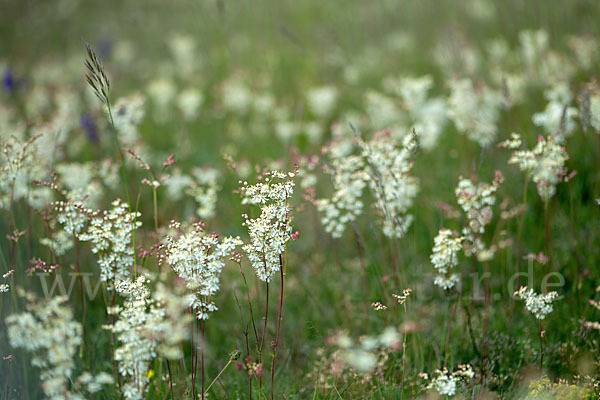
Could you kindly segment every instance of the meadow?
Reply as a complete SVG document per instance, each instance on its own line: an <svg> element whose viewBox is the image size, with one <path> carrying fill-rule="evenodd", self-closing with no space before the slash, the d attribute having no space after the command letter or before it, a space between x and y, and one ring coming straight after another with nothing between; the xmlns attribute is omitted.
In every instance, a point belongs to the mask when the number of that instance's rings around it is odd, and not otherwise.
<svg viewBox="0 0 600 400"><path fill-rule="evenodd" d="M0 399L9 399L595 399L600 398L600 109L600 3L593 0L337 1L202 0L142 1L27 0L3 2L0 14L0 348Z"/></svg>

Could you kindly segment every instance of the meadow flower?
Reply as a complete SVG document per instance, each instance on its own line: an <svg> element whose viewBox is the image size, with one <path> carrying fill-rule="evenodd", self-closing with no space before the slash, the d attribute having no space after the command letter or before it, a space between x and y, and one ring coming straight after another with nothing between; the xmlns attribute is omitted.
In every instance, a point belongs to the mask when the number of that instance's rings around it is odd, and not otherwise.
<svg viewBox="0 0 600 400"><path fill-rule="evenodd" d="M553 311L552 303L558 296L558 292L549 292L545 294L536 294L533 289L528 289L525 285L513 294L518 298L525 301L525 305L528 311L533 314L538 320L542 320Z"/></svg>
<svg viewBox="0 0 600 400"><path fill-rule="evenodd" d="M202 219L205 220L214 217L217 203L217 194L220 189L218 182L220 175L219 171L213 168L207 167L201 169L197 168L192 171L193 178L189 185L189 187L185 189L185 193L193 197L198 206L195 213Z"/></svg>
<svg viewBox="0 0 600 400"><path fill-rule="evenodd" d="M544 111L539 113L534 114L532 118L534 125L543 127L547 134L553 134L558 132L557 140L564 142L564 138L569 136L575 131L576 127L575 119L578 115L577 108L570 106L573 99L569 88L567 84L562 82L555 84L545 92L545 97L549 101Z"/></svg>
<svg viewBox="0 0 600 400"><path fill-rule="evenodd" d="M409 289L404 289L401 295L397 294L392 294L393 297L396 298L399 304L404 304L412 291L412 289L408 288Z"/></svg>
<svg viewBox="0 0 600 400"><path fill-rule="evenodd" d="M330 116L336 105L338 96L338 92L336 88L331 86L322 86L320 87L314 87L309 90L306 95L308 107L312 114L321 119Z"/></svg>
<svg viewBox="0 0 600 400"><path fill-rule="evenodd" d="M377 301L372 303L371 306L375 311L383 311L387 309L387 306Z"/></svg>
<svg viewBox="0 0 600 400"><path fill-rule="evenodd" d="M495 194L500 184L503 180L502 174L497 170L496 177L491 184L481 183L475 184L469 179L461 177L455 191L457 201L469 219L469 223L468 227L469 231L475 234L479 234L484 233L486 225L490 223L493 214L491 208L495 203Z"/></svg>
<svg viewBox="0 0 600 400"><path fill-rule="evenodd" d="M428 388L433 389L441 395L446 396L454 396L457 390L459 381L458 378L449 373L445 367L443 371L437 370L435 371L435 375L432 379L428 387Z"/></svg>
<svg viewBox="0 0 600 400"><path fill-rule="evenodd" d="M520 50L524 60L528 66L534 66L544 55L548 49L549 39L548 33L544 30L524 30L519 33Z"/></svg>
<svg viewBox="0 0 600 400"><path fill-rule="evenodd" d="M118 199L112 202L112 210L101 212L93 212L87 231L78 235L79 240L92 242L92 252L97 255L101 273L99 278L104 282L111 282L115 279L125 279L130 273L129 269L134 263L134 251L132 241L133 231L142 225L138 219L142 214L138 212L131 212L128 205Z"/></svg>
<svg viewBox="0 0 600 400"><path fill-rule="evenodd" d="M75 357L82 341L82 325L73 319L73 314L70 308L64 305L67 300L67 296L57 296L47 300L37 300L30 293L27 297L27 311L11 315L6 319L8 338L12 347L23 348L31 353L31 364L40 369L40 377L45 396L52 400L70 398L69 383L75 369Z"/></svg>
<svg viewBox="0 0 600 400"><path fill-rule="evenodd" d="M403 237L412 221L412 215L408 214L408 210L412 205L419 188L417 179L410 175L413 165L412 161L418 145L415 134L407 134L400 145L390 137L389 132L380 132L369 142L358 141L368 168L365 169L365 174L369 177L368 184L375 199L375 203L383 218L383 232L387 237L396 238Z"/></svg>
<svg viewBox="0 0 600 400"><path fill-rule="evenodd" d="M437 391L440 395L447 396L454 396L457 392L462 383L466 383L473 378L475 374L472 368L469 364L464 365L459 365L457 370L452 373L451 374L445 366L442 370L435 370L430 382L427 388Z"/></svg>
<svg viewBox="0 0 600 400"><path fill-rule="evenodd" d="M105 325L104 328L114 333L121 345L114 350L114 358L118 364L119 373L125 380L122 386L122 395L129 400L139 400L144 398L149 380L148 375L150 363L156 356L157 338L152 334L162 317L152 305L152 301L147 284L148 280L144 275L140 275L135 281L117 278L114 283L115 292L126 298L122 307L116 307L109 312L117 314L118 319L111 325Z"/></svg>
<svg viewBox="0 0 600 400"><path fill-rule="evenodd" d="M145 115L145 98L139 94L135 94L130 96L117 99L113 107L112 115L114 120L114 125L119 137L120 144L127 147L135 147L135 145L139 139L139 134L138 127Z"/></svg>
<svg viewBox="0 0 600 400"><path fill-rule="evenodd" d="M441 228L434 240L433 254L430 257L432 263L438 274L434 280L434 284L441 287L446 290L453 288L458 283L459 279L457 274L453 273L453 269L458 265L458 253L462 248L462 243L463 238L458 236L450 230Z"/></svg>
<svg viewBox="0 0 600 400"><path fill-rule="evenodd" d="M355 156L340 158L334 158L331 162L331 167L327 170L332 176L334 192L331 198L320 199L316 201L317 210L321 213L321 221L326 231L331 234L333 238L340 238L345 230L347 224L354 222L362 213L364 205L362 199L363 191L366 186L364 168L364 162L361 157Z"/></svg>
<svg viewBox="0 0 600 400"><path fill-rule="evenodd" d="M388 77L383 80L383 87L402 99L402 105L412 125L419 136L420 145L426 150L430 150L437 144L438 138L446 122L446 108L445 101L440 98L429 98L429 92L433 85L433 79L429 74L421 77L406 77L398 78Z"/></svg>
<svg viewBox="0 0 600 400"><path fill-rule="evenodd" d="M187 287L193 296L189 305L195 310L198 319L203 320L208 318L210 312L218 309L211 299L217 292L220 286L220 277L222 269L225 265L225 261L236 247L243 243L239 238L227 237L220 240L217 234L206 234L202 223L196 223L192 230L178 237L167 236L165 251L167 261L177 275L185 281ZM175 227L180 224L171 224Z"/></svg>
<svg viewBox="0 0 600 400"><path fill-rule="evenodd" d="M184 119L188 121L193 120L197 117L199 109L203 105L204 99L202 93L195 89L186 89L180 93L177 97L177 105L180 110L182 114Z"/></svg>
<svg viewBox="0 0 600 400"><path fill-rule="evenodd" d="M292 233L290 210L288 201L292 196L295 184L294 180L296 173L287 173L276 170L262 174L262 181L252 185L243 182L241 190L243 204L250 204L259 205L261 209L261 215L251 220L246 214L243 225L247 227L250 237L250 242L244 245L243 248L258 276L262 281L269 282L274 274L280 269L280 256L285 250Z"/></svg>
<svg viewBox="0 0 600 400"><path fill-rule="evenodd" d="M497 133L497 123L500 116L500 112L501 98L499 94L486 86L475 88L472 82L467 79L449 81L450 85L451 93L448 99L448 116L454 123L458 131L465 134L472 140L476 142L482 147L488 146L495 141Z"/></svg>
<svg viewBox="0 0 600 400"><path fill-rule="evenodd" d="M565 148L556 142L554 136L551 135L546 138L540 136L536 145L533 150L516 150L512 155L508 162L510 164L517 164L522 171L526 171L528 175L532 178L537 187L538 193L543 200L546 201L553 197L556 191L556 185L560 182L565 162L569 157Z"/></svg>

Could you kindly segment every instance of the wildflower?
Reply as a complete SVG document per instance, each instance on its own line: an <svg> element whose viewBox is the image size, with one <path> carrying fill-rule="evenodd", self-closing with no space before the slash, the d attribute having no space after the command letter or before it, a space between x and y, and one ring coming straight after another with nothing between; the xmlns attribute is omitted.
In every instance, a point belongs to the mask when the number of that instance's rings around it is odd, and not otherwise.
<svg viewBox="0 0 600 400"><path fill-rule="evenodd" d="M316 87L309 90L307 94L307 101L308 107L313 114L319 118L326 118L331 114L335 107L338 96L337 88L330 86L324 86L322 87Z"/></svg>
<svg viewBox="0 0 600 400"><path fill-rule="evenodd" d="M33 366L40 368L40 378L45 396L52 400L71 398L69 390L69 383L75 369L75 358L82 340L82 325L73 319L73 312L63 304L67 301L67 296L58 296L45 301L36 299L31 294L25 295L27 299L27 311L7 317L8 337L11 347L22 348L31 352L31 362Z"/></svg>
<svg viewBox="0 0 600 400"><path fill-rule="evenodd" d="M458 385L458 378L448 373L448 371L445 367L443 371L437 370L435 371L436 375L431 381L428 388L436 390L440 395L447 396L452 396L456 393Z"/></svg>
<svg viewBox="0 0 600 400"><path fill-rule="evenodd" d="M457 370L452 373L451 374L445 366L442 370L435 370L432 378L428 386L428 389L433 389L443 396L454 396L457 392L461 384L471 380L475 375L475 374L470 364L459 365ZM427 374L423 375L427 380Z"/></svg>
<svg viewBox="0 0 600 400"><path fill-rule="evenodd" d="M260 205L261 213L259 217L251 219L246 216L243 225L247 227L251 241L243 246L244 251L248 254L248 258L260 279L266 282L270 281L274 273L280 270L280 255L285 251L286 245L291 237L292 231L290 214L291 210L288 204L288 200L293 195L295 173L286 173L279 171L272 171L263 174L264 182L260 182L254 185L249 185L244 181L241 191L243 197L242 204L246 203Z"/></svg>
<svg viewBox="0 0 600 400"><path fill-rule="evenodd" d="M542 320L547 315L553 311L552 303L558 295L558 293L553 291L545 294L536 294L533 289L529 289L525 286L518 289L520 290L513 294L518 298L525 301L525 305L528 311L533 314L538 320Z"/></svg>
<svg viewBox="0 0 600 400"><path fill-rule="evenodd" d="M181 92L177 97L177 105L186 121L190 121L195 119L197 117L199 108L203 105L204 99L202 93L195 89L188 89Z"/></svg>
<svg viewBox="0 0 600 400"><path fill-rule="evenodd" d="M322 214L321 222L324 226L325 230L335 238L340 238L345 230L346 225L355 221L362 213L363 207L363 203L362 199L363 191L366 186L364 169L364 163L361 157L355 156L350 156L346 157L333 159L329 171L333 177L333 181L334 193L330 199L321 199L316 201L317 210Z"/></svg>
<svg viewBox="0 0 600 400"><path fill-rule="evenodd" d="M208 168L196 169L193 170L193 177L196 179L192 179L188 187L185 191L186 194L192 196L198 205L196 213L201 219L208 219L214 217L216 209L217 199L217 194L220 189L218 182L220 175L216 169L206 167Z"/></svg>
<svg viewBox="0 0 600 400"><path fill-rule="evenodd" d="M396 298L399 304L404 304L409 296L412 290L413 289L407 288L409 289L404 289L401 295L396 294L392 294L393 297Z"/></svg>
<svg viewBox="0 0 600 400"><path fill-rule="evenodd" d="M546 201L553 197L556 191L556 185L560 182L565 163L569 157L564 147L556 143L554 136L551 135L546 138L538 137L538 141L533 150L516 150L512 155L508 163L511 164L517 164L522 171L526 171L532 178L537 187L538 193L543 200ZM516 138L520 138L518 135L514 134Z"/></svg>
<svg viewBox="0 0 600 400"><path fill-rule="evenodd" d="M577 108L570 106L572 99L572 95L568 86L564 83L560 82L545 92L545 97L549 101L544 111L539 113L534 114L532 118L534 125L543 127L547 134L553 134L559 131L558 140L562 142L564 138L571 135L576 128L575 118L578 114Z"/></svg>
<svg viewBox="0 0 600 400"><path fill-rule="evenodd" d="M202 223L196 223L190 232L182 235L178 238L167 236L166 241L166 260L171 266L176 274L185 281L187 287L193 295L190 305L196 312L198 319L208 319L208 313L217 309L211 298L218 292L220 285L220 275L226 259L236 247L243 243L239 238L227 237L219 241L218 234L205 234Z"/></svg>
<svg viewBox="0 0 600 400"><path fill-rule="evenodd" d="M375 199L375 203L383 217L383 232L387 237L396 238L402 238L412 222L412 216L408 212L418 191L418 180L410 175L413 165L412 159L418 145L416 135L412 134L405 135L401 146L398 146L395 140L391 139L389 132L380 132L369 142L358 141L369 168L366 172L369 177L368 183Z"/></svg>
<svg viewBox="0 0 600 400"><path fill-rule="evenodd" d="M434 279L434 283L446 290L454 287L458 282L458 275L452 273L454 267L458 266L458 259L457 254L462 248L462 243L463 238L456 235L450 230L441 228L434 240L433 254L430 256L431 261L439 275Z"/></svg>
<svg viewBox="0 0 600 400"><path fill-rule="evenodd" d="M377 301L372 303L371 306L375 311L383 311L387 309L387 306Z"/></svg>
<svg viewBox="0 0 600 400"><path fill-rule="evenodd" d="M491 207L495 202L495 194L499 185L503 180L502 174L497 170L496 178L490 186L490 184L480 183L476 185L469 179L461 178L455 191L458 203L466 214L469 219L469 223L468 227L471 233L484 233L486 225L491 221L492 215L492 211Z"/></svg>
<svg viewBox="0 0 600 400"><path fill-rule="evenodd" d="M120 343L119 347L115 349L114 358L118 364L119 374L125 378L122 388L122 395L129 400L140 400L144 397L148 382L148 374L150 362L156 357L157 340L152 334L161 317L152 306L150 292L146 286L147 278L141 274L135 281L117 278L114 283L115 291L126 299L122 307L118 307L110 312L116 313L118 318L114 324L103 327L113 332Z"/></svg>
<svg viewBox="0 0 600 400"><path fill-rule="evenodd" d="M87 232L77 235L81 241L88 241L92 243L92 252L97 254L101 272L100 279L104 282L111 282L116 279L123 279L130 274L129 269L134 263L134 249L132 243L132 236L135 229L141 226L141 222L136 220L142 215L138 212L131 212L128 205L118 199L112 202L113 208L108 211L93 213Z"/></svg>
<svg viewBox="0 0 600 400"><path fill-rule="evenodd" d="M471 81L467 79L461 80L454 80L450 82L451 93L448 102L448 117L452 120L459 131L466 134L472 140L478 143L481 147L485 147L491 144L494 140L497 134L497 124L500 114L501 97L494 91L485 86L476 89Z"/></svg>

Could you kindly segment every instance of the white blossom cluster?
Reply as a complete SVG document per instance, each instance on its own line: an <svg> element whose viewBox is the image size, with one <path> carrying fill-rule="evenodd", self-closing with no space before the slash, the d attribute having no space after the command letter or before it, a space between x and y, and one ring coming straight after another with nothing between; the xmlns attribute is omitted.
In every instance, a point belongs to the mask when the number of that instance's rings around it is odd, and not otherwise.
<svg viewBox="0 0 600 400"><path fill-rule="evenodd" d="M141 226L141 222L137 219L142 215L138 212L130 212L128 204L123 203L118 199L112 202L113 208L102 213L96 212L91 219L88 230L78 236L80 240L92 242L92 252L97 254L101 272L100 278L104 282L111 282L115 279L123 279L130 274L129 269L134 263L134 251L132 243L132 237L134 230Z"/></svg>
<svg viewBox="0 0 600 400"><path fill-rule="evenodd" d="M152 332L152 336L156 338L158 342L157 349L158 354L167 359L180 359L184 356L182 344L189 339L190 332L189 328L190 324L193 319L189 312L189 306L193 299L193 295L189 294L186 287L176 283L172 288L159 281L153 293L153 299L161 317L161 321L154 325Z"/></svg>
<svg viewBox="0 0 600 400"><path fill-rule="evenodd" d="M102 326L115 334L120 346L115 349L114 357L118 364L119 374L125 378L121 389L124 398L135 400L143 399L148 388L150 364L158 354L167 359L179 359L183 357L182 343L189 338L189 324L192 319L188 312L191 296L185 293L183 286L176 286L172 289L159 282L152 296L149 287L150 281L146 276L140 275L134 282L128 278L115 280L115 292L125 298L123 305L109 308L108 312L119 317L114 324Z"/></svg>
<svg viewBox="0 0 600 400"><path fill-rule="evenodd" d="M139 134L138 127L145 115L145 100L143 96L139 94L137 94L127 97L119 98L113 107L112 112L115 127L118 133L120 144L129 147L133 147L139 140Z"/></svg>
<svg viewBox="0 0 600 400"><path fill-rule="evenodd" d="M438 274L434 280L434 284L446 290L453 288L458 283L459 279L457 274L453 273L453 269L458 265L458 253L462 248L462 242L463 238L456 235L450 230L441 228L434 240L433 252L430 257L432 263Z"/></svg>
<svg viewBox="0 0 600 400"><path fill-rule="evenodd" d="M320 199L316 201L317 210L322 214L321 221L326 231L336 238L341 237L347 224L352 223L362 214L364 206L362 197L364 189L368 186L371 190L378 213L383 217L383 233L389 237L402 238L412 221L412 216L407 213L418 191L418 180L410 174L413 164L412 160L418 146L414 134L405 135L400 146L388 131L378 133L370 142L358 140L357 143L361 151L361 155L347 154L346 142L342 140L331 144L326 150L331 159L331 164L328 169L333 178L334 193L331 198Z"/></svg>
<svg viewBox="0 0 600 400"><path fill-rule="evenodd" d="M373 371L377 365L378 361L378 352L385 350L399 351L402 345L402 336L396 327L386 327L380 334L371 336L363 336L356 340L352 339L346 332L340 332L333 337L332 343L338 348L333 357L337 359L360 374L367 374Z"/></svg>
<svg viewBox="0 0 600 400"><path fill-rule="evenodd" d="M442 370L436 370L427 388L435 390L442 396L454 396L458 390L461 384L461 381L467 381L473 378L475 374L472 368L469 364L464 365L459 365L457 370L452 373L451 374L445 366Z"/></svg>
<svg viewBox="0 0 600 400"><path fill-rule="evenodd" d="M242 203L259 205L262 213L257 218L251 219L246 216L243 225L247 227L250 238L250 242L242 246L260 280L269 282L274 274L280 269L280 256L284 251L292 233L290 210L288 199L293 195L295 173L287 173L279 171L271 171L263 174L262 181L251 186L244 182L241 190L243 197Z"/></svg>
<svg viewBox="0 0 600 400"><path fill-rule="evenodd" d="M336 88L332 86L322 86L320 87L314 87L309 89L306 95L307 104L310 111L317 117L321 119L329 117L332 113L337 103L338 96L338 92Z"/></svg>
<svg viewBox="0 0 600 400"><path fill-rule="evenodd" d="M551 135L546 138L540 136L536 145L533 150L516 150L509 160L509 164L517 164L521 170L526 172L532 179L536 185L538 192L543 201L547 201L555 195L556 191L556 185L560 182L565 164L569 157L564 147L556 142L555 137ZM512 140L501 143L504 147L515 149L519 148L521 144L521 140L519 134L513 134Z"/></svg>
<svg viewBox="0 0 600 400"><path fill-rule="evenodd" d="M208 219L214 217L216 210L217 198L217 194L220 189L220 185L218 184L219 172L213 168L205 168L201 169L196 169L192 172L195 179L192 179L190 186L185 191L185 193L193 197L197 205L196 214L202 219Z"/></svg>
<svg viewBox="0 0 600 400"><path fill-rule="evenodd" d="M336 158L331 161L330 173L332 174L332 181L334 192L331 198L319 199L316 204L318 211L322 214L321 221L326 231L331 234L333 238L340 238L345 230L346 225L353 222L362 214L364 205L362 199L363 192L366 185L366 181L364 171L365 164L361 157L354 155L341 158Z"/></svg>
<svg viewBox="0 0 600 400"><path fill-rule="evenodd" d="M458 203L466 214L469 220L468 228L471 233L484 233L486 225L491 221L492 215L492 207L495 203L495 196L498 186L502 180L501 175L491 184L483 183L474 184L470 179L461 177L455 191L456 198Z"/></svg>
<svg viewBox="0 0 600 400"><path fill-rule="evenodd" d="M543 294L536 294L533 289L524 286L519 289L519 291L515 292L515 296L520 299L525 301L525 306L530 313L534 314L537 319L541 320L553 311L552 302L558 297L558 293L554 291Z"/></svg>
<svg viewBox="0 0 600 400"><path fill-rule="evenodd" d="M563 82L558 82L544 93L548 103L544 111L533 115L532 120L535 125L543 127L547 134L553 134L558 133L557 137L559 142L564 142L565 137L569 136L575 131L576 127L575 119L578 115L578 111L576 107L571 106L573 96L567 84Z"/></svg>
<svg viewBox="0 0 600 400"><path fill-rule="evenodd" d="M158 343L157 338L152 334L156 326L160 324L162 316L159 310L153 306L149 290L146 285L148 281L145 276L141 275L134 281L117 278L114 283L115 291L125 298L123 305L114 307L108 311L119 317L113 325L105 325L104 328L115 333L120 345L114 352L114 358L118 364L119 374L125 378L122 388L122 393L125 399L132 400L139 400L144 398L148 382L148 372L150 363L156 356L156 350Z"/></svg>
<svg viewBox="0 0 600 400"><path fill-rule="evenodd" d="M72 310L64 305L67 300L67 296L56 296L46 301L36 299L31 295L26 295L28 300L27 311L7 317L6 321L9 341L12 347L24 349L31 352L31 362L33 366L40 368L40 378L45 396L52 400L84 400L80 395L71 393L69 389L69 383L74 377L72 376L75 368L75 357L82 342L82 325L73 319ZM112 383L112 379L109 375L102 373L95 377L87 374L85 380L91 383L87 388L90 393L101 390L102 385Z"/></svg>
<svg viewBox="0 0 600 400"><path fill-rule="evenodd" d="M359 142L367 167L365 174L368 178L368 184L375 199L375 203L383 218L383 232L387 237L396 238L402 238L413 220L412 215L408 214L408 210L412 205L419 188L417 179L410 175L413 164L412 160L416 151L417 143L413 134L408 134L403 138L402 145L398 146L395 140L391 138L388 132L382 132L369 142Z"/></svg>
<svg viewBox="0 0 600 400"><path fill-rule="evenodd" d="M226 259L236 247L243 243L239 238L227 237L220 240L217 234L205 234L202 224L195 224L191 231L178 237L166 236L166 260L171 266L175 273L186 282L187 287L193 295L190 305L195 311L198 319L203 320L209 318L209 313L218 309L211 299L218 292L220 285L220 276Z"/></svg>
<svg viewBox="0 0 600 400"><path fill-rule="evenodd" d="M406 113L413 127L419 136L419 144L425 150L430 150L434 148L438 141L439 136L445 126L447 119L446 115L447 113L445 101L441 98L435 97L429 97L429 92L433 86L433 78L429 75L419 77L386 78L383 82L384 87L398 96L402 101L403 108Z"/></svg>
<svg viewBox="0 0 600 400"><path fill-rule="evenodd" d="M485 86L475 88L470 80L466 79L450 81L451 94L448 99L448 117L452 120L459 131L466 134L470 139L476 142L482 147L488 146L495 141L497 133L497 123L500 116L501 98L499 94L493 90Z"/></svg>

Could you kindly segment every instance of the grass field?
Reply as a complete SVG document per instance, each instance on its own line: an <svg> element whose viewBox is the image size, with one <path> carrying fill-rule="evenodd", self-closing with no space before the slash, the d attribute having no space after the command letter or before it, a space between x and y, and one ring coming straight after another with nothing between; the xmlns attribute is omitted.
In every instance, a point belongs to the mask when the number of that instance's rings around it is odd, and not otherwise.
<svg viewBox="0 0 600 400"><path fill-rule="evenodd" d="M0 399L438 399L596 399L600 394L600 274L596 266L600 258L600 50L600 4L591 0L553 1L316 1L133 1L6 1L0 13L0 169L0 356Z"/></svg>

